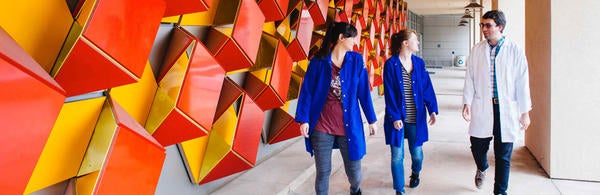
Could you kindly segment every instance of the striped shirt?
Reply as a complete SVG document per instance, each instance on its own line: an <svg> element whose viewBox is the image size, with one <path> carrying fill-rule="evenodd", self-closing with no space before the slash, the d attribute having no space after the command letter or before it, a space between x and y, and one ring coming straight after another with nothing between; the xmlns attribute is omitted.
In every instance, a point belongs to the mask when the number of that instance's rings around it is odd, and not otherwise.
<svg viewBox="0 0 600 195"><path fill-rule="evenodd" d="M495 69L496 62L495 60L502 44L504 40L504 37L502 37L502 38L498 40L498 42L496 46L492 46L490 42L488 41L489 46L490 44L490 78L492 85L490 86L491 88L492 97L494 98L498 98L498 95Z"/></svg>
<svg viewBox="0 0 600 195"><path fill-rule="evenodd" d="M408 73L406 69L402 66L402 76L403 80L404 94L406 109L406 117L405 122L410 123L416 123L416 110L413 91L412 84L413 83L412 78L412 73Z"/></svg>

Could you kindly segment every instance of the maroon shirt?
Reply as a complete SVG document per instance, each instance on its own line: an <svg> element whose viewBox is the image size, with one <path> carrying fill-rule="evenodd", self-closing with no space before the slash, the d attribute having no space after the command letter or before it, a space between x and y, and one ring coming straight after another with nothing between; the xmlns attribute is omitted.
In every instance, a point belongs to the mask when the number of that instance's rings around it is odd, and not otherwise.
<svg viewBox="0 0 600 195"><path fill-rule="evenodd" d="M341 68L340 68L332 64L332 79L329 92L319 120L318 121L314 129L328 134L341 136L345 136L345 132L341 100L341 84L339 74Z"/></svg>

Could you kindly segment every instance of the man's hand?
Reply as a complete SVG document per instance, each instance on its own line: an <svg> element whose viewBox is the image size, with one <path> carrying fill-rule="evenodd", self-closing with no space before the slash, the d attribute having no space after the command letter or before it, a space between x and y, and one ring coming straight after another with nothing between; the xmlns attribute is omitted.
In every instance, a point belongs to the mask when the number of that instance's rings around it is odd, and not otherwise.
<svg viewBox="0 0 600 195"><path fill-rule="evenodd" d="M462 112L463 119L468 122L470 122L471 114L470 110L470 106L466 104L464 104Z"/></svg>
<svg viewBox="0 0 600 195"><path fill-rule="evenodd" d="M400 130L403 126L403 124L401 120L397 120L393 122L394 127L396 130Z"/></svg>
<svg viewBox="0 0 600 195"><path fill-rule="evenodd" d="M310 137L309 136L308 134L309 130L309 123L303 123L302 125L301 123L300 130L300 131L303 137L304 136L306 138Z"/></svg>
<svg viewBox="0 0 600 195"><path fill-rule="evenodd" d="M372 136L376 134L377 128L376 123L371 123L373 124L369 124L370 135Z"/></svg>
<svg viewBox="0 0 600 195"><path fill-rule="evenodd" d="M437 115L436 113L432 113L430 116L429 125L434 125L436 123L437 119Z"/></svg>
<svg viewBox="0 0 600 195"><path fill-rule="evenodd" d="M527 130L528 126L530 125L530 121L529 112L524 112L526 113L522 113L519 122L520 120L521 129L523 130Z"/></svg>

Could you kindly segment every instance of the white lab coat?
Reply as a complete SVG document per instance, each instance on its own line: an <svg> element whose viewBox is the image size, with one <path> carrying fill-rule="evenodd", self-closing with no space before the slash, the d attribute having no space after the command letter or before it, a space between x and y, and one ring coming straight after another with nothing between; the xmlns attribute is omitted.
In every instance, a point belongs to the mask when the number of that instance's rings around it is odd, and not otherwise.
<svg viewBox="0 0 600 195"><path fill-rule="evenodd" d="M522 133L519 120L521 114L530 111L532 106L530 95L528 65L524 52L513 42L506 37L496 57L496 76L500 113L501 134L502 142L514 142L521 137ZM493 111L490 76L490 47L487 40L483 40L474 46L466 62L467 71L466 72L463 93L463 104L470 105L471 111L471 121L469 127L469 134L474 137L481 138L493 137Z"/></svg>

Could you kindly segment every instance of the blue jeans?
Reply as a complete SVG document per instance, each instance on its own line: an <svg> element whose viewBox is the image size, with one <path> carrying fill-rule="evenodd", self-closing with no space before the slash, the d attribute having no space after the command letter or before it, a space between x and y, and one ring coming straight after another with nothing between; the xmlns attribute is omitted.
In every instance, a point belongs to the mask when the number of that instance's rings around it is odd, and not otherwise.
<svg viewBox="0 0 600 195"><path fill-rule="evenodd" d="M403 163L404 153L404 142L402 142L401 146L397 147L390 144L391 150L391 166L393 181L393 186L396 191L401 192L405 192L404 187L405 183L404 176L404 167ZM405 137L408 141L409 147L409 151L411 155L412 164L411 165L412 173L419 174L422 168L423 154L422 146L415 146L416 134L416 123L404 123L404 129Z"/></svg>
<svg viewBox="0 0 600 195"><path fill-rule="evenodd" d="M349 159L347 143L345 136L337 136L314 130L310 136L310 138L314 154L316 170L315 189L317 195L324 195L328 194L329 183L329 179L331 172L331 158L334 142L339 147L344 163L345 171L350 184L350 192L355 193L360 189L360 183L362 179L361 164L360 160L353 161Z"/></svg>
<svg viewBox="0 0 600 195"><path fill-rule="evenodd" d="M501 138L501 134L498 104L494 104L494 122L493 129L494 149L495 163L496 161L495 173L494 194L505 194L508 187L509 174L510 170L510 163L513 147L513 143L502 143ZM471 147L471 151L478 169L484 172L489 166L487 159L487 154L492 137L486 138L477 138L470 136Z"/></svg>

